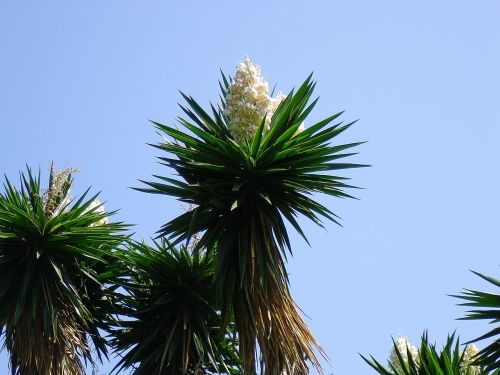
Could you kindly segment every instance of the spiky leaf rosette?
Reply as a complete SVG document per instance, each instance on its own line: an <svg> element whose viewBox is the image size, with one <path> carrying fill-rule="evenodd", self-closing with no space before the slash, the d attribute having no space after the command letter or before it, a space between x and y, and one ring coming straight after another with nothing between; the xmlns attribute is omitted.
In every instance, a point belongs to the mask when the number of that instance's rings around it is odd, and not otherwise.
<svg viewBox="0 0 500 375"><path fill-rule="evenodd" d="M461 319L468 320L476 320L480 319L489 320L491 324L496 325L492 330L469 342L475 342L490 338L494 338L493 342L480 351L476 360L491 370L497 369L500 373L500 293L492 293L466 289L461 295L453 296L463 300L468 301L460 305L474 308L468 312L468 315ZM472 271L475 274L500 289L500 280Z"/></svg>
<svg viewBox="0 0 500 375"><path fill-rule="evenodd" d="M121 283L127 293L123 295L119 313L125 317L113 331L111 342L121 357L116 369L135 368L132 373L136 375L167 375L220 373L237 374L241 373L235 340L229 337L230 332L224 327L216 299L216 292L213 279L215 266L213 253L198 252L191 253L183 246L176 248L163 241L151 247L143 243L136 243L122 255L124 271Z"/></svg>
<svg viewBox="0 0 500 375"><path fill-rule="evenodd" d="M297 374L308 372L307 360L320 369L314 350L322 351L302 319L289 294L285 263L287 252L292 249L285 224L285 219L305 238L304 234L296 219L300 214L322 226L321 217L336 221L336 215L327 208L313 199L311 194L322 193L337 197L351 197L343 190L350 187L343 178L328 172L362 166L338 161L353 154L343 152L361 143L335 145L330 142L353 124L330 124L342 114L336 114L301 131L304 121L316 103L308 104L315 85L309 76L296 92L291 92L279 105L269 122L266 118L261 118L253 138L233 139L230 120L224 113L230 83L223 74L222 92L222 108L212 108L213 116L206 113L194 99L183 94L190 108L181 107L190 119L178 118L185 131L154 122L159 132L171 138L155 146L173 156L160 157L161 161L180 175L180 179L156 176L161 182L144 182L150 187L137 190L173 196L196 207L165 224L159 232L159 236L168 236L177 242L189 239L194 233L202 233L199 246L216 250L216 270L215 275L223 306L223 317L234 315L240 343L240 355L245 373L251 373L256 367L258 345L264 372L268 374L290 373ZM246 108L255 108L250 102Z"/></svg>
<svg viewBox="0 0 500 375"><path fill-rule="evenodd" d="M498 371L492 372L473 363L470 346L460 349L459 337L455 338L455 334L449 335L446 342L445 346L439 351L434 344L429 343L427 333L424 333L421 340L421 344L417 354L411 345L400 345L393 340L393 353L388 363L388 367L384 366L372 357L368 359L361 355L361 357L378 373L384 375L499 375Z"/></svg>
<svg viewBox="0 0 500 375"><path fill-rule="evenodd" d="M99 328L105 328L112 312L112 292L103 285L108 281L107 261L113 258L113 250L125 239L119 234L125 227L119 223L105 223L112 213L105 212L100 205L95 203L96 196L86 200L86 194L76 201L70 202L68 191L72 183L71 170L56 173L52 170L48 189L43 193L40 184L40 175L34 177L29 167L27 174L21 173L21 188L15 188L6 177L4 192L0 194L0 288L0 325L5 346L9 352L12 374L66 375L71 374L85 374L81 359L93 363L92 346L97 352L99 360L106 351L106 342L99 332Z"/></svg>

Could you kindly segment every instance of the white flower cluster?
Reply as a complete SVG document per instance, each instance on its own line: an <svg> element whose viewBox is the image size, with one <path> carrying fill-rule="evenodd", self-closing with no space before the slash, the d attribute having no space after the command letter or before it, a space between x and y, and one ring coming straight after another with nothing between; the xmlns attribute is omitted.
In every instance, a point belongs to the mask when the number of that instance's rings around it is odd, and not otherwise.
<svg viewBox="0 0 500 375"><path fill-rule="evenodd" d="M104 214L105 212L104 206L102 205L100 201L96 198L90 204L84 212L84 214L91 211L95 214L98 215ZM100 220L89 225L89 226L93 227L94 226L98 226L103 225L108 223L109 221L108 217L105 217Z"/></svg>
<svg viewBox="0 0 500 375"><path fill-rule="evenodd" d="M224 113L229 119L230 130L236 142L242 143L244 139L251 140L265 115L267 114L265 131L269 130L268 120L271 115L269 112L272 102L269 96L269 90L267 81L261 75L260 67L253 65L248 57L243 62L238 65L234 79L228 90L226 97L226 107Z"/></svg>
<svg viewBox="0 0 500 375"><path fill-rule="evenodd" d="M409 361L408 356L408 350L414 362L418 364L419 360L418 349L413 345L409 342L407 338L402 336L398 336L396 340L392 350L390 354L389 361L396 369L401 370L401 366L396 353L396 348L400 353L406 365Z"/></svg>
<svg viewBox="0 0 500 375"><path fill-rule="evenodd" d="M229 125L231 133L236 142L241 144L245 139L251 141L265 115L266 117L263 131L267 132L270 128L271 119L279 105L286 97L282 92L278 92L277 96L273 98L269 96L269 92L268 83L261 74L260 67L252 64L248 56L243 62L238 65L235 76L228 90L226 97L226 105L224 113L229 119ZM304 129L303 123L297 132L298 133Z"/></svg>
<svg viewBox="0 0 500 375"><path fill-rule="evenodd" d="M65 185L68 183L71 184L72 180L69 178L71 174L79 170L75 168L66 168L57 172L51 165L51 184L47 190L44 193L43 197L45 214L48 218L59 215L65 212L69 211L69 206L72 202L72 198L70 192L70 186ZM104 207L96 197L84 211L82 215L91 211L96 214L100 215L105 213ZM90 224L90 226L97 226L109 223L108 217L105 217L94 223Z"/></svg>
<svg viewBox="0 0 500 375"><path fill-rule="evenodd" d="M464 357L464 365L461 367L460 372L461 375L480 375L481 373L481 367L479 366L473 366L469 365L473 362L473 357L479 353L479 349L473 344L472 345L468 345L463 353Z"/></svg>
<svg viewBox="0 0 500 375"><path fill-rule="evenodd" d="M66 186L72 182L69 178L71 174L78 171L76 168L67 168L57 171L56 171L51 164L50 174L51 178L51 183L48 189L44 193L42 198L46 217L51 217L60 213L69 203L69 190L70 186Z"/></svg>
<svg viewBox="0 0 500 375"><path fill-rule="evenodd" d="M399 336L396 340L390 355L389 361L399 372L403 372L396 353L396 347L401 355L405 364L408 364L408 350L414 362L418 365L420 361L417 347L411 344L406 337ZM472 366L473 358L479 351L477 347L473 345L468 345L463 353L464 357L463 365L460 370L460 375L481 375L481 366Z"/></svg>

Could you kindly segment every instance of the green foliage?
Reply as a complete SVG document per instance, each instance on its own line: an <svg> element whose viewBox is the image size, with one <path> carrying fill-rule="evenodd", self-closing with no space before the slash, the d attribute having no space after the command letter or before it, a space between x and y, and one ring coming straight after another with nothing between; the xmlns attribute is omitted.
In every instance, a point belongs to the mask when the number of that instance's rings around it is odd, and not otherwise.
<svg viewBox="0 0 500 375"><path fill-rule="evenodd" d="M230 330L222 328L222 321L216 299L216 294L213 282L214 260L212 253L189 252L184 246L178 249L163 241L153 247L137 242L121 255L124 268L120 283L124 287L126 294L122 296L121 307L119 312L124 318L112 332L111 342L122 357L116 368L123 369L134 367L133 375L191 374L220 373L237 374L241 373L235 340L230 337Z"/></svg>
<svg viewBox="0 0 500 375"><path fill-rule="evenodd" d="M339 123L329 125L342 114L336 114L309 127L298 135L296 131L317 102L308 103L315 85L309 76L295 93L291 92L274 113L269 131L263 135L264 118L253 140L237 144L229 131L228 120L222 110L229 83L223 74L222 92L222 108L212 108L212 116L204 111L193 98L182 94L190 108L181 107L190 119L178 118L185 131L154 122L157 131L173 139L154 146L170 155L160 158L162 163L176 172L181 179L157 176L158 182L143 182L149 186L137 190L177 197L180 201L193 205L194 209L181 215L162 226L159 235L169 237L176 243L190 239L193 234L202 233L198 246L216 251L216 267L215 276L225 319L234 314L240 341L241 358L245 369L251 371L255 364L255 339L259 345L264 364L270 372L307 372L304 357L320 367L312 351L317 344L300 317L289 295L285 264L287 253L292 248L284 221L289 222L302 237L306 238L296 218L301 214L321 226L323 217L338 223L336 214L312 198L311 194L320 193L342 198L351 197L344 189L354 187L346 184L346 178L330 174L339 170L364 166L359 164L345 163L339 160L355 154L343 152L361 143L330 145L331 141L352 125Z"/></svg>
<svg viewBox="0 0 500 375"><path fill-rule="evenodd" d="M28 167L27 174L20 173L20 188L14 187L6 177L4 191L0 196L0 286L0 330L10 357L10 364L13 374L51 374L58 375L83 373L83 366L78 358L78 354L93 363L90 341L100 357L107 353L106 342L99 332L99 328L106 328L112 310L112 290L105 286L111 276L107 266L114 256L113 250L125 239L119 233L126 228L120 223L102 223L114 212L106 213L99 206L91 207L96 195L85 201L88 190L79 200L71 202L67 194L73 181L70 173L55 174L52 170L48 190L41 191L40 180Z"/></svg>
<svg viewBox="0 0 500 375"><path fill-rule="evenodd" d="M294 96L293 92L283 101L273 117L270 131L261 137L263 122L252 143L238 144L234 142L228 129L228 120L222 113L213 109L213 119L190 97L183 95L191 109L183 108L193 122L180 118L179 121L192 135L154 121L157 131L173 138L174 142L161 143L154 146L177 157L177 159L160 157L163 163L177 172L182 181L155 175L161 182L144 182L151 187L136 190L173 196L186 203L193 204L195 208L164 225L158 234L176 238L178 242L188 238L194 233L205 231L198 246L209 246L215 243L236 242L239 231L227 231L226 228L248 228L240 224L261 224L257 215L246 214L246 208L257 207L254 211L262 211L270 221L266 226L272 228L281 251L291 248L283 219L288 220L301 235L306 238L295 218L300 213L321 226L321 216L337 222L335 214L311 198L309 194L318 192L340 197L352 197L343 190L354 186L345 184L345 178L323 173L362 166L358 164L342 163L335 161L355 154L341 152L362 143L355 143L332 146L327 143L350 127L353 123L327 126L342 114L338 113L310 127L298 135L294 135L300 125L313 108L317 101L306 107L315 85L309 76ZM249 233L242 233L243 237L248 239ZM260 264L260 272L265 264Z"/></svg>
<svg viewBox="0 0 500 375"><path fill-rule="evenodd" d="M465 320L490 320L490 323L496 326L485 334L469 342L471 343L490 338L495 338L492 343L480 351L478 356L477 361L491 370L500 369L500 326L498 325L500 322L500 294L484 292L466 289L462 294L454 297L469 301L460 305L465 306L471 306L473 310L468 311L468 315L463 318ZM498 288L500 288L500 280L472 271L474 273Z"/></svg>
<svg viewBox="0 0 500 375"><path fill-rule="evenodd" d="M362 358L378 373L382 375L488 375L498 375L500 371L491 372L471 364L465 354L465 350L461 350L458 337L455 342L454 334L448 337L444 348L440 351L437 350L435 345L428 342L427 334L424 333L421 340L421 344L419 349L417 358L413 358L409 348L405 353L401 351L393 340L394 346L394 351L397 359L393 362L389 361L388 366L384 366L372 357L368 359L361 355Z"/></svg>

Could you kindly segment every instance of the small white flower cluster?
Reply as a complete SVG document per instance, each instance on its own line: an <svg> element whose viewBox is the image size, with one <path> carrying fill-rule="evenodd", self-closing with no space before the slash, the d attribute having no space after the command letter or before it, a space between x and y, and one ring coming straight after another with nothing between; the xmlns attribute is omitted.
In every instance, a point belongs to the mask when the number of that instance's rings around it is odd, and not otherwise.
<svg viewBox="0 0 500 375"><path fill-rule="evenodd" d="M100 201L96 198L90 204L84 212L83 214L87 213L91 211L95 214L98 215L104 214L105 212L104 206L102 205ZM91 227L103 225L108 223L109 221L108 217L105 217L100 220L89 225Z"/></svg>
<svg viewBox="0 0 500 375"><path fill-rule="evenodd" d="M268 83L261 74L260 67L252 64L248 56L243 62L238 65L235 76L228 90L226 97L226 105L224 113L229 119L229 125L231 133L236 142L240 144L245 140L251 141L265 115L266 117L263 132L269 131L272 117L279 105L286 97L282 92L278 92L275 98L269 97L269 92ZM296 134L301 132L304 128L302 123Z"/></svg>
<svg viewBox="0 0 500 375"><path fill-rule="evenodd" d="M472 345L468 345L463 353L464 357L464 365L461 367L460 372L461 375L480 375L481 373L481 367L479 366L473 366L469 365L474 361L473 357L479 353L479 349L473 344ZM468 368L468 373L467 371Z"/></svg>
<svg viewBox="0 0 500 375"><path fill-rule="evenodd" d="M47 190L43 193L43 204L46 217L51 217L60 213L69 203L69 188L71 187L66 184L71 184L70 175L78 170L71 167L56 171L51 164L50 174L51 178L51 184Z"/></svg>
<svg viewBox="0 0 500 375"><path fill-rule="evenodd" d="M401 355L405 364L408 364L408 350L414 362L418 365L420 361L419 357L418 348L411 344L406 337L398 336L392 350L388 361L401 373L402 369L396 353L396 347ZM475 345L468 345L463 353L464 357L464 361L460 371L460 375L481 375L481 370L480 366L472 366L473 358L479 351Z"/></svg>
<svg viewBox="0 0 500 375"><path fill-rule="evenodd" d="M413 361L418 364L419 362L419 356L417 347L416 347L409 342L407 338L402 336L398 336L396 340L392 350L390 354L389 361L396 369L401 370L401 366L396 353L396 348L400 353L406 365L409 361L408 356L408 350L410 354Z"/></svg>
<svg viewBox="0 0 500 375"><path fill-rule="evenodd" d="M52 183L44 193L43 197L45 214L48 218L56 216L68 211L72 200L70 193L70 186L66 186L67 182L71 184L72 180L69 178L71 174L79 170L75 168L66 168L57 172L51 165L51 171L50 171ZM96 214L100 215L105 213L104 207L96 197L84 211L82 215L91 211ZM105 217L94 223L90 224L91 227L107 224L109 221L108 217Z"/></svg>

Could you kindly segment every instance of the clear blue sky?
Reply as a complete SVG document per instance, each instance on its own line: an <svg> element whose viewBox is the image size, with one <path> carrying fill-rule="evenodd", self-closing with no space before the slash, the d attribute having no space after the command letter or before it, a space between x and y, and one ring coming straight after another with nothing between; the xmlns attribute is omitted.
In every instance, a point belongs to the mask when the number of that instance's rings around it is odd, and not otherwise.
<svg viewBox="0 0 500 375"><path fill-rule="evenodd" d="M382 360L388 356L391 335L404 334L415 344L424 329L441 345L447 333L456 329L463 339L471 339L487 329L486 323L455 321L465 313L448 294L458 293L462 288L487 288L467 270L471 269L499 277L500 147L500 1L300 1L203 2L115 1L54 2L4 1L0 3L0 172L14 178L26 163L45 172L53 159L57 166L78 165L77 186L81 191L91 184L111 209L121 209L118 218L134 224L137 235L149 237L168 219L179 213L178 204L172 199L144 194L128 189L154 173L170 173L155 162L156 151L145 143L160 140L147 119L170 123L181 114L179 88L206 104L217 101L219 68L230 74L246 54L262 67L263 75L280 90L287 91L314 71L320 101L307 123L344 109L343 120L361 119L341 140L345 142L368 140L355 160L374 165L348 174L356 185L366 188L356 193L360 201L328 199L324 201L342 217L343 228L327 223L327 231L301 220L313 247L294 235L294 257L289 263L293 296L309 318L310 327L331 357L334 366L325 365L326 372L337 375L372 374L357 353L371 354ZM0 353L0 374L7 374L6 352ZM112 366L105 362L100 373L107 374Z"/></svg>

